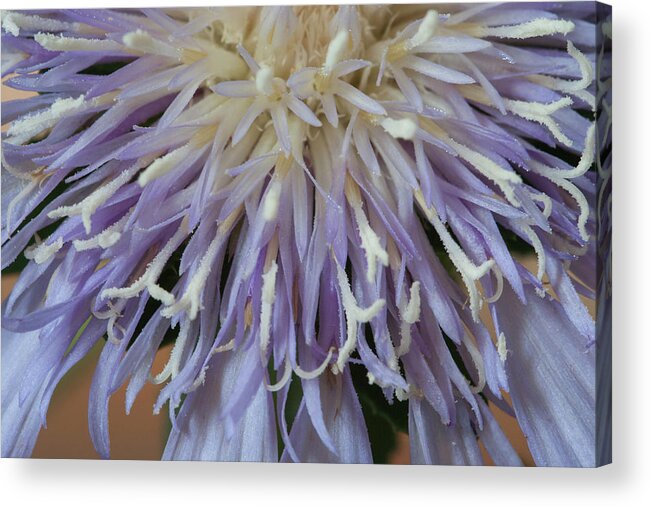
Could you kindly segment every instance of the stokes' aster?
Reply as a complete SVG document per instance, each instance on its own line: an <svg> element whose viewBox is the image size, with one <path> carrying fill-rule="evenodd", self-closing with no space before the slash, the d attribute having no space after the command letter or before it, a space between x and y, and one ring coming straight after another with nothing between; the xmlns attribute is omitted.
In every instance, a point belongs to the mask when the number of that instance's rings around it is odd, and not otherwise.
<svg viewBox="0 0 651 507"><path fill-rule="evenodd" d="M104 343L88 400L90 432L99 454L109 457L108 400L127 381L127 412L146 381L163 384L154 412L168 404L172 428L163 459L372 462L372 450L358 393L374 389L383 394L383 403L407 409L413 463L481 464L480 441L496 464L517 465L521 462L488 408L488 401L516 417L538 465L590 466L595 464L594 322L579 296L595 297L595 240L594 18L591 4L484 4L469 6L332 6L4 12L2 20L3 72L9 86L38 93L3 105L2 204L2 266L9 266L23 253L30 260L4 307L2 342L2 455L30 456L57 382L98 342ZM162 342L174 342L165 369L152 372L152 361ZM515 257L515 246L535 254L538 267L531 273ZM299 407L288 410L293 395Z"/></svg>

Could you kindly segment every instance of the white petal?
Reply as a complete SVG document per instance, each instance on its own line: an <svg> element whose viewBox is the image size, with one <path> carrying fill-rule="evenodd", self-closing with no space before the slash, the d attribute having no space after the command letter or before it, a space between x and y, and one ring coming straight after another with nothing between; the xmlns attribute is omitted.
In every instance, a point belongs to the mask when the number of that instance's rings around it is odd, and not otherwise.
<svg viewBox="0 0 651 507"><path fill-rule="evenodd" d="M335 89L335 93L360 109L372 114L386 115L386 111L379 103L348 83L342 81L338 81Z"/></svg>
<svg viewBox="0 0 651 507"><path fill-rule="evenodd" d="M217 94L229 97L251 97L257 95L257 90L254 82L249 80L244 80L242 81L225 81L219 83L210 88Z"/></svg>
<svg viewBox="0 0 651 507"><path fill-rule="evenodd" d="M416 56L407 56L402 61L403 66L422 74L433 78L442 81L455 84L468 84L476 82L472 77L466 74L432 62Z"/></svg>

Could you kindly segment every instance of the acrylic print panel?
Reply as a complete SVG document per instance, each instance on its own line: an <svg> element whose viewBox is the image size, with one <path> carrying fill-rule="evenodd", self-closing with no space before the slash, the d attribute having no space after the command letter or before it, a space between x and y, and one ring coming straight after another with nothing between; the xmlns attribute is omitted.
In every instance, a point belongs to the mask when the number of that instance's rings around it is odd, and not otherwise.
<svg viewBox="0 0 651 507"><path fill-rule="evenodd" d="M127 457L138 459L354 463L410 462L415 464L592 467L610 462L610 7L590 2L547 3L374 5L3 11L2 276L19 276L2 309L2 457ZM142 433L156 436L153 450L135 447ZM74 455L48 445L53 439L83 450ZM10 90L21 90L21 98L8 100Z"/></svg>

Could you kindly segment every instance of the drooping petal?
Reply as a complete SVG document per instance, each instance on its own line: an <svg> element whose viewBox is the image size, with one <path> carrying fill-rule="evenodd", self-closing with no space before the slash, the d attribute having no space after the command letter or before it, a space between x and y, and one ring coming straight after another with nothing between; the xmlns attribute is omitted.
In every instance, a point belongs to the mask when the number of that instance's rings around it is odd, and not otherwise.
<svg viewBox="0 0 651 507"><path fill-rule="evenodd" d="M304 405L300 408L290 433L290 438L301 462L316 463L372 463L372 456L366 426L359 402L348 369L338 376L322 375L319 379L324 418L327 426L330 430L336 453L331 452L321 441L312 423ZM291 458L286 452L281 460L291 462Z"/></svg>
<svg viewBox="0 0 651 507"><path fill-rule="evenodd" d="M482 465L483 461L475 432L472 427L468 410L463 404L459 404L457 410L457 418L454 424L444 425L439 416L428 404L417 400L410 400L409 407L409 427L411 464L461 465Z"/></svg>
<svg viewBox="0 0 651 507"><path fill-rule="evenodd" d="M500 326L506 338L507 354L506 367L512 400L516 415L537 465L542 466L595 466L595 347L586 347L585 340L565 315L558 303L549 299L541 299L530 286L525 286L525 293L528 302L525 306L508 286L497 304Z"/></svg>
<svg viewBox="0 0 651 507"><path fill-rule="evenodd" d="M277 452L275 416L271 394L261 383L250 401L241 419L235 422L235 433L229 438L222 412L237 388L236 382L238 371L249 352L225 352L213 359L209 366L204 383L195 391L190 393L184 403L178 417L176 427L172 429L162 459L169 460L244 461L277 461Z"/></svg>

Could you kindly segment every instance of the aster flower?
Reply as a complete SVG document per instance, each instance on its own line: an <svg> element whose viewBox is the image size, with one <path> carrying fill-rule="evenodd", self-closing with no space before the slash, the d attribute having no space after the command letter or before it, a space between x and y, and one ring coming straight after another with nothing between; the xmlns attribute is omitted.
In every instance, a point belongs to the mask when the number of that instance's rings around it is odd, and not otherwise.
<svg viewBox="0 0 651 507"><path fill-rule="evenodd" d="M517 418L537 465L595 466L595 324L580 296L595 298L596 281L594 5L570 4L255 7L118 10L56 10L2 13L2 56L6 85L37 94L3 105L2 204L2 266L9 266L23 255L29 260L2 311L2 456L30 456L58 381L99 342L104 342L89 396L89 429L99 455L110 457L108 406L110 395L127 382L127 413L146 381L163 384L154 412L167 408L173 425L163 459L372 463L365 397L374 392L377 411L396 410L406 416L413 463L481 464L480 442L497 465L522 464L487 403ZM173 343L165 369L152 372L153 358L163 342ZM524 250L536 256L535 272L525 269L516 252Z"/></svg>

